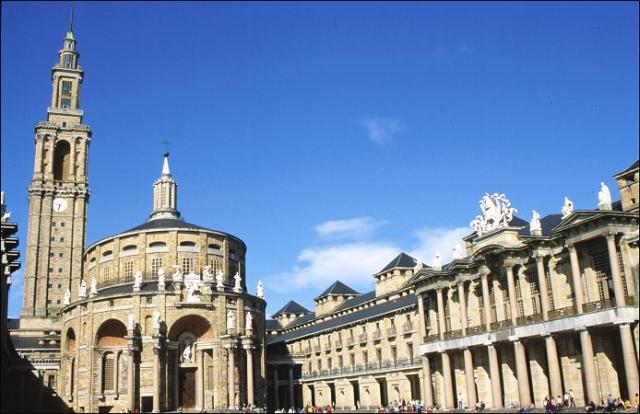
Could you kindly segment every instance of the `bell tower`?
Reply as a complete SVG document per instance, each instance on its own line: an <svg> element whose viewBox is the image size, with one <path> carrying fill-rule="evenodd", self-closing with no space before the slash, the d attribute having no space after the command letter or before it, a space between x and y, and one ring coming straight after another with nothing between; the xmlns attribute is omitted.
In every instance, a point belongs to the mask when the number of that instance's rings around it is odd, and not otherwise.
<svg viewBox="0 0 640 414"><path fill-rule="evenodd" d="M29 197L29 218L27 240L23 308L21 314L21 325L29 319L55 319L63 304L64 294L68 288L72 294L72 300L77 298L79 284L82 274L82 256L85 239L87 203L90 195L87 178L87 162L91 131L89 126L83 124L83 112L80 106L80 88L85 74L78 64L79 57L71 21L70 25L63 42L62 48L58 53L58 60L52 69L52 93L50 105L47 109L47 119L35 125L35 160L31 184L28 189Z"/></svg>

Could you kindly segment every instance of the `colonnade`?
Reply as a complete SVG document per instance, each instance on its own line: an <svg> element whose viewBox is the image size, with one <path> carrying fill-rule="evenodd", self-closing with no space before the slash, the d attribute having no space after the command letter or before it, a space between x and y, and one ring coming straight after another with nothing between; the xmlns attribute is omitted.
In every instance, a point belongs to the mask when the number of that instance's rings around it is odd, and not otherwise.
<svg viewBox="0 0 640 414"><path fill-rule="evenodd" d="M586 386L585 401L592 400L599 402L602 397L599 392L597 384L597 376L591 335L586 326L578 327L582 354L582 372ZM620 336L628 394L630 399L637 391L639 386L638 373L638 363L629 321L623 321L618 328ZM516 336L508 338L513 347L520 406L528 406L532 401L530 390L528 365L525 344ZM550 393L555 396L563 394L561 373L555 336L547 333L543 336L545 345L548 384ZM485 343L488 360L493 408L502 408L504 404L498 355L497 343ZM616 306L626 306L622 275L619 269L614 233L607 233L606 238ZM568 244L573 285L574 311L567 313L581 315L584 311L584 301L579 260L575 244ZM541 301L541 319L548 322L552 310L549 301L549 288L545 276L545 256L538 253L535 257ZM514 267L518 265L515 259L508 259L503 262L507 279L507 287L510 312L509 325L516 326L518 322L518 306L516 296L516 285L514 279ZM440 351L444 393L444 408L454 408L454 393L451 374L450 351ZM471 349L462 348L466 384L474 384L466 387L466 404L472 408L477 402L474 374L474 364ZM481 281L484 323L484 331L492 331L492 317L489 286L490 269L481 265L479 273ZM447 326L445 322L444 285L434 285L437 304L437 317L438 337L428 339L446 341ZM466 301L465 280L458 280L457 287L460 310L460 323L462 336L469 334L469 317ZM423 372L425 404L429 406L435 405L431 381L430 355L424 353L422 368ZM420 323L420 331L424 342L428 340L425 319L424 293L417 292ZM481 327L477 327L472 333L477 333ZM448 289L457 289L450 285Z"/></svg>

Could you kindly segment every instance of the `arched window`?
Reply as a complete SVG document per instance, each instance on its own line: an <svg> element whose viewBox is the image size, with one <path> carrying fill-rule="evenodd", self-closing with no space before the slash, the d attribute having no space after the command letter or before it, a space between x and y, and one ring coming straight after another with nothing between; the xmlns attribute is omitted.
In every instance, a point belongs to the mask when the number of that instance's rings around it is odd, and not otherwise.
<svg viewBox="0 0 640 414"><path fill-rule="evenodd" d="M166 243L161 241L157 241L149 244L150 249L151 248L164 247L166 246Z"/></svg>
<svg viewBox="0 0 640 414"><path fill-rule="evenodd" d="M53 170L54 174L54 180L61 181L67 181L69 173L70 167L70 144L66 141L60 141L55 145L54 154L54 166Z"/></svg>
<svg viewBox="0 0 640 414"><path fill-rule="evenodd" d="M191 247L195 247L196 243L192 241L182 241L181 243L180 241L180 246Z"/></svg>

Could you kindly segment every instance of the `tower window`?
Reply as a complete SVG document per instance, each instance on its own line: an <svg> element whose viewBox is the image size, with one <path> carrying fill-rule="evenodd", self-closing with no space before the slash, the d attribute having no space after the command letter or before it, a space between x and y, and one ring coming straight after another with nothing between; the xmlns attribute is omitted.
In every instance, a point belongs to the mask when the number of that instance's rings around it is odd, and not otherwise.
<svg viewBox="0 0 640 414"><path fill-rule="evenodd" d="M71 100L68 98L62 98L61 100L61 104L60 106L65 109L69 109L71 106Z"/></svg>
<svg viewBox="0 0 640 414"><path fill-rule="evenodd" d="M62 81L62 95L65 96L71 96L72 81Z"/></svg>
<svg viewBox="0 0 640 414"><path fill-rule="evenodd" d="M190 273L193 269L193 258L183 258L182 264L183 270L182 268L184 274Z"/></svg>
<svg viewBox="0 0 640 414"><path fill-rule="evenodd" d="M63 140L56 143L54 151L54 166L53 170L54 176L54 180L62 181L66 181L69 173L70 165L70 146L68 142Z"/></svg>
<svg viewBox="0 0 640 414"><path fill-rule="evenodd" d="M72 66L72 55L70 54L65 54L64 57L64 67L67 68L71 68Z"/></svg>
<svg viewBox="0 0 640 414"><path fill-rule="evenodd" d="M123 270L124 276L124 280L126 281L131 279L133 275L133 262L134 261L131 260L124 262L124 266Z"/></svg>
<svg viewBox="0 0 640 414"><path fill-rule="evenodd" d="M152 274L154 277L157 276L158 271L162 266L162 258L161 258L155 257L157 258L153 258L151 264Z"/></svg>

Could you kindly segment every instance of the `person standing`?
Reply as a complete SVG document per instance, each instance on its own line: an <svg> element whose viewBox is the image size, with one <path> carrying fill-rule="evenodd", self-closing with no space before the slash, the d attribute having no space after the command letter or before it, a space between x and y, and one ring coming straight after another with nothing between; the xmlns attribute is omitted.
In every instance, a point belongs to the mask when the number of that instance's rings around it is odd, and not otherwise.
<svg viewBox="0 0 640 414"><path fill-rule="evenodd" d="M457 395L457 405L458 409L463 409L463 399L461 391L459 391Z"/></svg>
<svg viewBox="0 0 640 414"><path fill-rule="evenodd" d="M569 395L570 403L570 407L575 407L575 396L572 389L570 389Z"/></svg>

